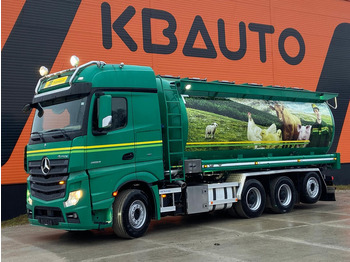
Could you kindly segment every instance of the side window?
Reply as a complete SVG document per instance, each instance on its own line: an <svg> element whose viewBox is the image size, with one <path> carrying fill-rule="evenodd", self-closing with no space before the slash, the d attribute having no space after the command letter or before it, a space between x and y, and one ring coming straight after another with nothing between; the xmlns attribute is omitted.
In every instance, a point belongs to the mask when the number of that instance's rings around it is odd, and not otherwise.
<svg viewBox="0 0 350 262"><path fill-rule="evenodd" d="M118 97L112 97L112 124L110 128L104 131L104 132L108 132L123 128L127 125L127 121L128 117L127 112L127 102L126 98ZM97 100L94 107L93 116L94 114L93 121L93 130L97 131L98 133L97 118L97 104L98 100Z"/></svg>
<svg viewBox="0 0 350 262"><path fill-rule="evenodd" d="M125 98L113 97L112 100L112 125L109 131L111 131L125 127L127 124L127 101Z"/></svg>

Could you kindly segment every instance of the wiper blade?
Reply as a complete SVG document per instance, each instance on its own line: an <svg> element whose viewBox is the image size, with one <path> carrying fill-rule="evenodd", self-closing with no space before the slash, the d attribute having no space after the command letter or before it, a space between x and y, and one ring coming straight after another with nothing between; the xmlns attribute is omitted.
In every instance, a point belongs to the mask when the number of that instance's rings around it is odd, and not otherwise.
<svg viewBox="0 0 350 262"><path fill-rule="evenodd" d="M68 134L67 134L65 130L61 129L52 129L47 131L44 133L57 132L57 131L61 132L64 137L68 140L70 140L70 138Z"/></svg>
<svg viewBox="0 0 350 262"><path fill-rule="evenodd" d="M38 135L41 141L42 140L45 144L45 140L42 133L40 132L32 132L31 135Z"/></svg>

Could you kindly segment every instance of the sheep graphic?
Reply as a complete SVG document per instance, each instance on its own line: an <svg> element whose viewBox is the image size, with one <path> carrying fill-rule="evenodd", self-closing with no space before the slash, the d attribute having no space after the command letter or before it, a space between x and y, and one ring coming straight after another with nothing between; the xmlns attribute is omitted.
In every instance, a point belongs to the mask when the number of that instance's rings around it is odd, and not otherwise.
<svg viewBox="0 0 350 262"><path fill-rule="evenodd" d="M214 139L214 134L215 136L216 129L218 125L217 123L213 123L213 124L207 126L205 132L205 136L206 140L208 138Z"/></svg>

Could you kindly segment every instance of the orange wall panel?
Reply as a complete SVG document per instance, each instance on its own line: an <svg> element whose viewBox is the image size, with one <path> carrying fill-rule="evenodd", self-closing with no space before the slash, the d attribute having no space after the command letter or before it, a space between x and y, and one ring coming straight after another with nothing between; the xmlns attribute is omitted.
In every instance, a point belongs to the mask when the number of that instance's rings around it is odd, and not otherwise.
<svg viewBox="0 0 350 262"><path fill-rule="evenodd" d="M350 22L350 2L341 0L306 1L302 0L291 1L269 0L235 0L215 1L211 0L193 1L164 1L156 0L138 1L82 0L77 10L67 33L50 69L51 73L71 67L68 60L72 54L77 55L81 60L81 64L93 60L100 60L109 63L120 63L151 66L157 74L167 74L184 77L198 77L210 80L229 80L237 83L252 82L268 85L296 86L313 91L317 88L334 32L338 25ZM148 20L144 16L150 8L153 13L158 11L168 14L176 23L175 37L177 42L176 48L168 54L150 53L146 51L143 19ZM27 176L23 170L23 149L29 138L32 115L26 123L8 161L2 167L2 184L24 183ZM210 58L185 55L184 48L195 19L201 19L213 45L215 57ZM281 54L279 43L282 33L291 28L299 33L305 45L305 53L299 64L293 65L287 63ZM2 48L3 48L20 13L25 1L17 1L3 0L2 5ZM238 51L240 47L240 38L239 24L244 25L245 33L241 32L246 40L245 55L236 60L228 59L220 49L218 28L220 19L224 21L227 50ZM151 43L165 46L172 42L163 34L169 25L168 20L151 18ZM342 163L350 163L350 153L348 148L350 133L349 109L348 108L339 141L338 151L342 154ZM115 21L128 10L133 13L125 23L124 29L137 45L137 50L130 50L113 28ZM284 50L289 57L296 57L301 50L300 44L295 37L287 37L284 42ZM266 61L261 61L261 35L252 29L256 24L272 27L274 32L264 34L266 47ZM201 30L194 38L193 48L206 48L205 40ZM103 43L109 36L103 36L103 30L110 34L111 48L106 48ZM101 10L102 6L110 8L110 19ZM50 40L42 35L42 45L51 45ZM110 27L103 27L102 22L103 17L110 23ZM33 78L38 79L40 75L33 75ZM33 89L36 86L26 86Z"/></svg>

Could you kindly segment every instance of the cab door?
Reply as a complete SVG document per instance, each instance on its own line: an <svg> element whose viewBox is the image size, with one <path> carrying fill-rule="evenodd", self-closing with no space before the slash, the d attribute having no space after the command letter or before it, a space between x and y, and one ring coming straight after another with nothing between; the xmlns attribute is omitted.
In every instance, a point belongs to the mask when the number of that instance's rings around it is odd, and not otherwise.
<svg viewBox="0 0 350 262"><path fill-rule="evenodd" d="M115 188L116 183L124 176L135 172L135 146L132 107L132 97L130 92L104 92L104 95L112 95L112 122L110 127L102 132L98 131L97 124L97 111L98 95L94 94L91 101L92 108L89 116L87 136L87 143L85 148L87 163L87 168L91 179L90 183L91 187L93 202L99 201L111 197L111 193Z"/></svg>

